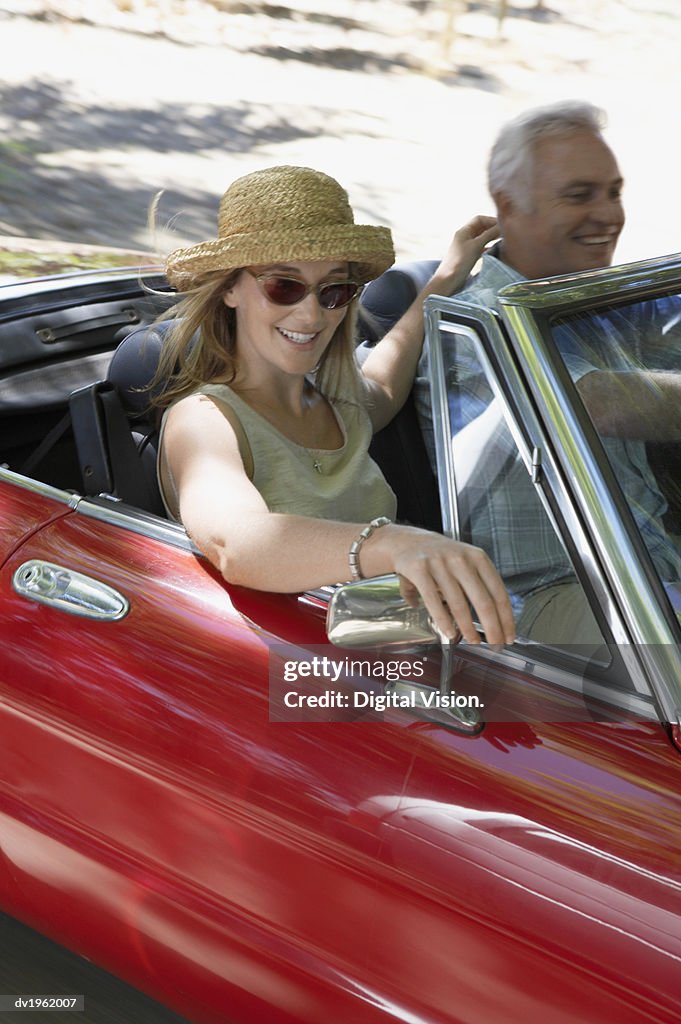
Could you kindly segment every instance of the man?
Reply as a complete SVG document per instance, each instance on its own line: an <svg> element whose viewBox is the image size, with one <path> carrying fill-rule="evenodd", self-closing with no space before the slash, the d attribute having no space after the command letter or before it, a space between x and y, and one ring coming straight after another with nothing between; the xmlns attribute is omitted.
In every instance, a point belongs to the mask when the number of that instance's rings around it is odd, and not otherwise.
<svg viewBox="0 0 681 1024"><path fill-rule="evenodd" d="M526 111L500 131L489 158L488 183L496 208L502 240L483 258L480 272L456 299L498 309L497 294L504 286L521 281L593 269L610 265L625 220L621 197L623 179L614 156L601 134L605 116L591 104L570 101ZM627 354L615 318L601 317L597 337L583 338L572 328L556 328L553 335L598 430L605 435L604 445L663 580L680 579L681 559L665 533L661 520L667 508L647 461L644 440L659 436L660 424L668 436L681 437L678 375L641 375ZM485 549L499 569L516 601L520 632L538 639L561 643L598 642L599 634L564 549L557 537L517 454L501 459L497 453L495 470L480 468L487 478L477 484L465 527L472 541ZM462 339L449 336L442 339L453 433L471 425L493 401L483 373ZM423 353L416 381L416 404L431 462L435 463L432 416L427 372L428 352ZM639 422L608 422L612 409L636 411ZM666 420L660 414L662 404L671 412Z"/></svg>

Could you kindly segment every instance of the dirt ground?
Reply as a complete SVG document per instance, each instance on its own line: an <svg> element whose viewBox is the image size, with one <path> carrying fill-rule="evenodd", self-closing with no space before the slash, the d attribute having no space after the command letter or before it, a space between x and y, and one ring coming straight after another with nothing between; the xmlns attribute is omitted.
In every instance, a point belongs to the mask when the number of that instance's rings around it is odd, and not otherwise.
<svg viewBox="0 0 681 1024"><path fill-rule="evenodd" d="M588 98L608 110L610 139L627 181L628 224L618 250L621 261L681 250L681 214L677 182L681 156L678 109L681 96L681 0L548 0L543 11L534 11L535 0L514 0L499 34L496 0L479 0L457 19L457 38L445 45L445 9L434 0L294 0L289 4L199 0L0 0L3 59L0 75L0 234L158 251L214 235L217 198L238 174L275 163L306 163L336 175L348 189L359 220L390 224L401 258L436 257L457 225L477 212L492 212L484 181L486 153L501 122L525 107L564 97ZM160 221L173 227L152 237L145 224L151 198L161 188Z"/></svg>

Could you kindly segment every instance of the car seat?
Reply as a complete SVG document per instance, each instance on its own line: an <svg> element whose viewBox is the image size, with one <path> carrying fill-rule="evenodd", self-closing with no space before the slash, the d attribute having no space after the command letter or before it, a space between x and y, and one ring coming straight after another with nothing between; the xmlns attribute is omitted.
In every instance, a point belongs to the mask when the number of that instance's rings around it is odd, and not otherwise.
<svg viewBox="0 0 681 1024"><path fill-rule="evenodd" d="M380 466L397 497L397 515L400 520L441 532L442 528L438 484L431 466L419 424L413 397L411 394L402 409L387 426L375 434L370 449L370 454ZM368 285L362 293L359 316L360 337L364 339L358 350L360 361L367 356L369 351L403 315L439 265L437 259L397 264Z"/></svg>
<svg viewBox="0 0 681 1024"><path fill-rule="evenodd" d="M96 382L73 393L70 400L71 418L84 489L87 495L107 494L158 515L166 515L156 477L156 459L160 416L151 404L152 394L148 388L156 373L164 336L173 321L167 320L151 326L145 325L134 330L120 343L111 361L106 380Z"/></svg>

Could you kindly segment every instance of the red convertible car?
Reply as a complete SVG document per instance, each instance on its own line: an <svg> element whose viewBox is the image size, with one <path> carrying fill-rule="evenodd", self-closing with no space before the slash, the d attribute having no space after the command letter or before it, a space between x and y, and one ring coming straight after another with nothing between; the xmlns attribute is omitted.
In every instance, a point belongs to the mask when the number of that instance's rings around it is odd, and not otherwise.
<svg viewBox="0 0 681 1024"><path fill-rule="evenodd" d="M441 645L420 610L404 607L391 577L289 596L228 586L160 510L154 479L154 426L145 416L146 384L163 334L146 329L173 301L161 276L121 272L85 274L0 287L0 909L140 988L195 1023L400 1024L653 1024L681 1020L681 662L679 558L681 433L673 391L681 377L680 256L509 288L497 314L433 296L427 304L437 466L432 473L411 403L375 444L398 495L402 517L490 545L512 593L519 623L519 642L506 648ZM542 578L585 604L591 624L587 635L556 635L528 615ZM573 369L580 358L611 384L611 402L588 403ZM412 282L419 269L407 267L366 290L365 307L384 300L381 287Z"/></svg>

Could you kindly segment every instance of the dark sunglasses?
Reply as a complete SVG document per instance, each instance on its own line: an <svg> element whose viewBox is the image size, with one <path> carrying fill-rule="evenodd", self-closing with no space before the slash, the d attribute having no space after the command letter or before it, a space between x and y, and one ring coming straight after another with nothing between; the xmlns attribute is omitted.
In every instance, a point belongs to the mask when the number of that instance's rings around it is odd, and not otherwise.
<svg viewBox="0 0 681 1024"><path fill-rule="evenodd" d="M269 301L276 305L289 306L300 303L311 293L315 293L320 306L327 310L339 309L348 305L359 292L361 285L353 281L341 281L324 283L315 286L311 286L298 279L270 273L256 274L246 268L248 273L256 280L262 292Z"/></svg>

